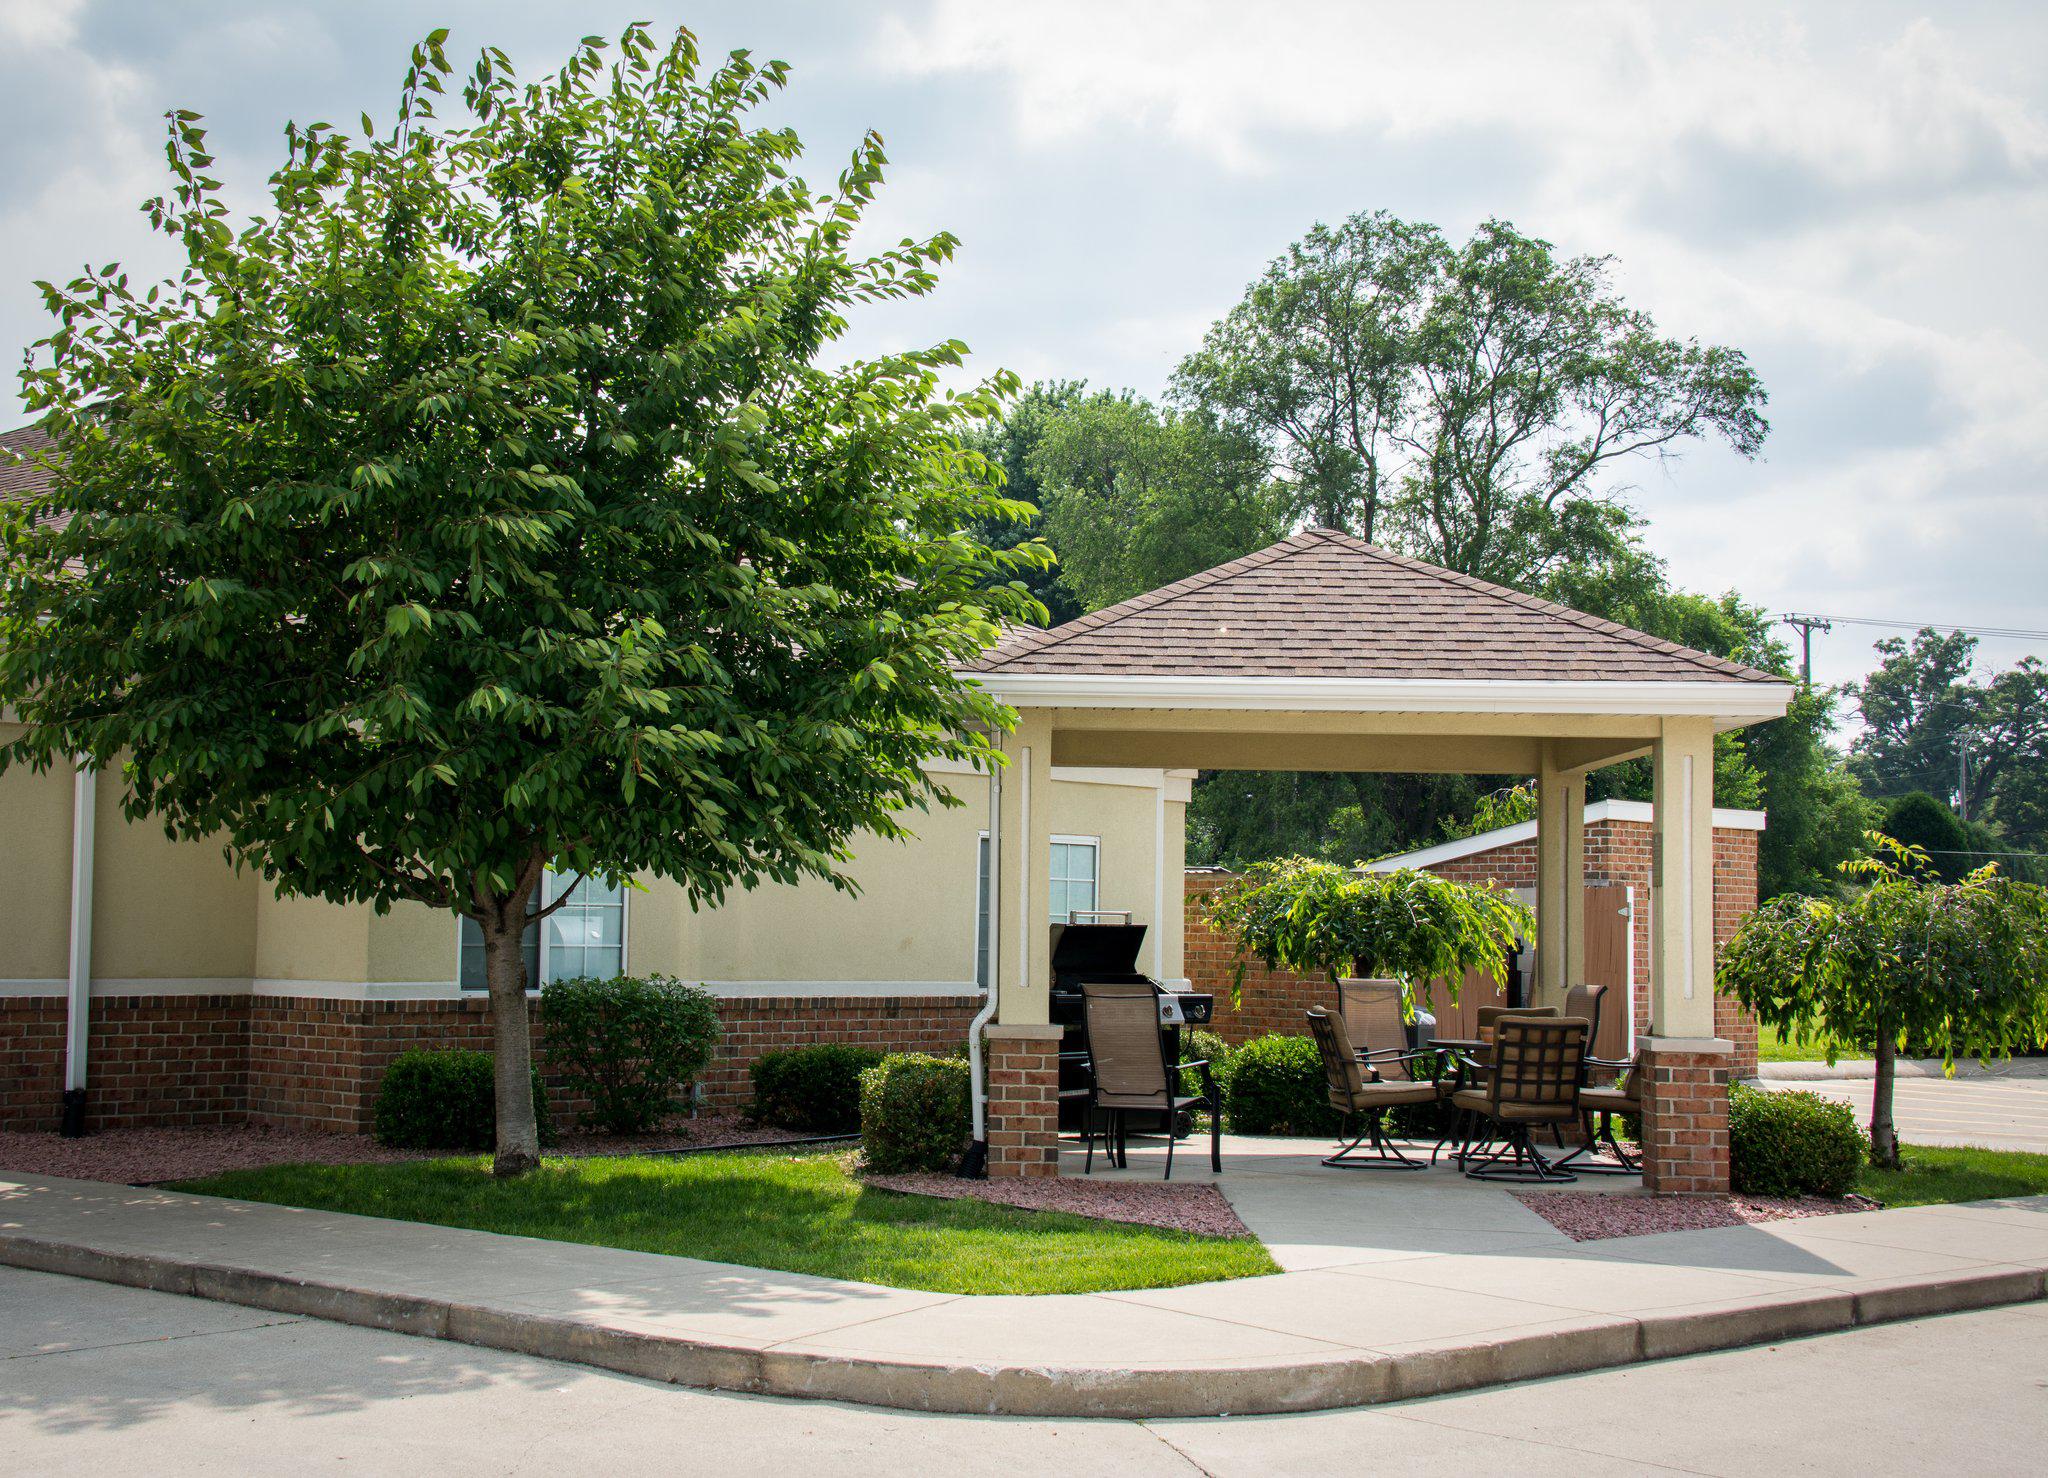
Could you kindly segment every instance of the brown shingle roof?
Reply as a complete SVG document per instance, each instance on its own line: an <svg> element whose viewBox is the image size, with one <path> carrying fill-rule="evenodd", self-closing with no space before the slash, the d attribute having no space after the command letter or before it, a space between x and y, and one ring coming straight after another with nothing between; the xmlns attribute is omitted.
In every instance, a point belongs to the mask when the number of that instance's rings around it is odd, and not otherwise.
<svg viewBox="0 0 2048 1478"><path fill-rule="evenodd" d="M1060 626L1009 632L973 669L980 672L1154 676L1546 681L1780 682L1762 672L1493 584L1394 554L1333 530L1311 529L1262 550Z"/></svg>
<svg viewBox="0 0 2048 1478"><path fill-rule="evenodd" d="M49 483L51 475L48 469L28 459L46 450L52 442L40 424L31 424L0 435L0 498L24 497L43 490Z"/></svg>

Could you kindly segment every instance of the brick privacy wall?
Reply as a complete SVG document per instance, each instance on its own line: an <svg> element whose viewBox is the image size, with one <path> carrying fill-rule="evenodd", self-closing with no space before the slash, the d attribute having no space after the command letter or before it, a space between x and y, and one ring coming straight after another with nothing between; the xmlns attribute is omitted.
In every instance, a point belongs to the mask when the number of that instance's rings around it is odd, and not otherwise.
<svg viewBox="0 0 2048 1478"><path fill-rule="evenodd" d="M1240 1006L1232 1007L1235 950L1230 941L1211 927L1206 910L1208 896L1235 876L1221 871L1196 870L1186 873L1184 897L1185 969L1194 991L1212 993L1214 1000L1211 1028L1233 1046L1266 1034L1305 1035L1304 1012L1309 1008L1333 1008L1335 996L1326 978L1268 969L1254 958L1245 965Z"/></svg>
<svg viewBox="0 0 2048 1478"><path fill-rule="evenodd" d="M1326 980L1267 970L1253 960L1245 970L1241 1008L1230 1009L1234 953L1229 941L1210 928L1205 909L1207 896L1232 878L1221 871L1198 870L1187 873L1185 888L1186 969L1193 989L1215 994L1216 1030L1233 1044L1270 1032L1301 1036L1304 1009L1334 1004ZM1622 884L1633 888L1634 1021L1641 1032L1649 1023L1651 826L1635 821L1602 821L1585 828L1587 880ZM1714 848L1715 944L1717 952L1756 904L1759 832L1716 827ZM1533 839L1450 860L1428 870L1467 884L1535 888L1538 853ZM1729 1069L1739 1078L1756 1075L1757 1030L1754 1020L1733 999L1716 995L1716 1032L1736 1045Z"/></svg>
<svg viewBox="0 0 2048 1478"><path fill-rule="evenodd" d="M384 1072L398 1053L415 1047L491 1049L490 1021L484 998L357 1002L318 998L225 996L97 997L90 1049L89 1129L250 1124L315 1131L367 1132ZM724 1035L702 1080L706 1102L721 1110L743 1107L751 1098L750 1065L765 1051L823 1041L855 1042L889 1050L944 1051L963 1043L979 999L965 995L926 998L802 997L725 998L718 1002ZM0 1126L54 1130L60 1113L66 1012L62 997L0 999ZM552 1108L565 1124L579 1107L550 1082ZM537 1001L533 1009L536 1059L548 1079Z"/></svg>
<svg viewBox="0 0 2048 1478"><path fill-rule="evenodd" d="M1725 1194L1730 1188L1728 1106L1729 1058L1718 1054L1654 1052L1648 1055L1642 1094L1641 1135L1643 1183L1648 1191L1674 1194Z"/></svg>
<svg viewBox="0 0 2048 1478"><path fill-rule="evenodd" d="M1057 1105L1059 1037L1053 1034L1044 1038L1008 1036L999 1025L988 1030L987 1170L990 1178L1046 1178L1058 1175Z"/></svg>

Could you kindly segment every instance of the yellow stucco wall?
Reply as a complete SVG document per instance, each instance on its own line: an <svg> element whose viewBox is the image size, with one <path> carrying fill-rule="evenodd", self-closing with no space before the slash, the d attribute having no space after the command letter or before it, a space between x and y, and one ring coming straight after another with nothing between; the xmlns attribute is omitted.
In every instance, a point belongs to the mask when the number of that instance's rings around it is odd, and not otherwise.
<svg viewBox="0 0 2048 1478"><path fill-rule="evenodd" d="M49 981L63 979L68 969L68 946L73 775L67 770L38 774L14 766L0 776L0 841L8 853L7 927L0 930L0 980ZM0 742L19 736L20 726L0 723Z"/></svg>
<svg viewBox="0 0 2048 1478"><path fill-rule="evenodd" d="M913 839L899 843L861 838L850 871L863 890L851 896L818 882L735 891L721 907L692 912L679 885L646 877L628 901L628 969L702 980L742 982L895 982L965 986L974 980L977 842L987 823L984 782L964 775L948 779L966 805L912 816ZM130 823L121 816L119 776L102 775L97 798L93 975L98 980L438 983L452 981L458 966L454 917L413 904L379 915L369 906L277 897L261 878L229 867L216 844L171 842L154 823ZM0 980L48 982L58 990L67 971L72 777L68 771L39 775L17 770L0 776L0 833L10 847L10 928L0 932ZM1100 907L1131 910L1136 920L1154 926L1161 819L1156 785L1054 781L1045 822L1056 833L1100 838ZM1139 968L1173 978L1180 975L1180 890L1184 805L1169 799L1164 814L1168 879L1163 967L1149 939Z"/></svg>
<svg viewBox="0 0 2048 1478"><path fill-rule="evenodd" d="M158 825L129 823L119 811L124 785L117 773L102 773L96 780L92 972L96 981L157 980L240 982L251 974L256 931L256 878L230 868L216 843L171 841ZM68 768L39 774L14 767L0 777L0 839L9 859L8 928L0 931L0 980L61 983L69 969L70 881L74 776ZM0 726L0 739L19 732L17 726Z"/></svg>

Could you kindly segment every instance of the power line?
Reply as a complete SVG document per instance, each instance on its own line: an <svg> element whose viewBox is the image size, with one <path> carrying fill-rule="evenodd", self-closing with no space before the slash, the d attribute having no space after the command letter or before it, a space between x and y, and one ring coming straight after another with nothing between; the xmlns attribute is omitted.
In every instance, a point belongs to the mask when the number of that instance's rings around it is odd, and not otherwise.
<svg viewBox="0 0 2048 1478"><path fill-rule="evenodd" d="M2048 630L1951 624L1945 623L1787 613L1777 618L1782 622L1808 630L1814 628L1826 630L1830 623L1912 631L1930 629L1941 632L1961 633L1984 637L2035 640L2048 640Z"/></svg>

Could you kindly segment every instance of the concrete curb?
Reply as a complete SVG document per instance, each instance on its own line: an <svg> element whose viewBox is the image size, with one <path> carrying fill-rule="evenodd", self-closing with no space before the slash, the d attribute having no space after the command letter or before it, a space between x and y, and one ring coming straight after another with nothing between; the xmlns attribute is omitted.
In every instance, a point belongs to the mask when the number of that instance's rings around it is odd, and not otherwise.
<svg viewBox="0 0 2048 1478"><path fill-rule="evenodd" d="M1384 1354L1361 1352L1331 1358L1147 1369L886 1360L734 1345L616 1329L585 1321L354 1287L156 1254L111 1251L22 1234L0 1232L0 1264L570 1362L680 1385L935 1412L1051 1417L1143 1418L1283 1413L1374 1404L1769 1342L1858 1326L2048 1298L2048 1269L1995 1266L1870 1284L1854 1292L1822 1290L1741 1304L1632 1316L1591 1316L1563 1327L1522 1334L1481 1335Z"/></svg>

